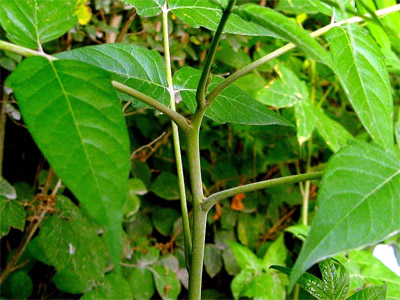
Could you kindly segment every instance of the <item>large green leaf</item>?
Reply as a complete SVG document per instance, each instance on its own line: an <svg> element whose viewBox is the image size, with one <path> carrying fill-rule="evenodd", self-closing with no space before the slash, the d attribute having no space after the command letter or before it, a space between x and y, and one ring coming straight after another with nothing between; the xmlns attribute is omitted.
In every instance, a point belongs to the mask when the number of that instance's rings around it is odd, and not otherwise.
<svg viewBox="0 0 400 300"><path fill-rule="evenodd" d="M389 149L393 149L393 104L389 79L382 54L374 41L363 28L357 25L349 25L347 26L334 28L330 30L327 37L330 43L334 67L343 87L345 92L358 115L362 123L371 136L376 142Z"/></svg>
<svg viewBox="0 0 400 300"><path fill-rule="evenodd" d="M302 28L295 22L287 17L272 9L253 4L249 4L241 7L240 11L252 21L272 31L278 37L293 43L307 55L313 59L329 66L331 65L331 60L327 52L315 39L311 37L309 33Z"/></svg>
<svg viewBox="0 0 400 300"><path fill-rule="evenodd" d="M99 283L99 285L94 289L84 294L81 298L86 300L91 299L95 300L104 299L132 299L131 291L129 286L125 279L119 275L115 274L110 274L104 277L104 282Z"/></svg>
<svg viewBox="0 0 400 300"><path fill-rule="evenodd" d="M121 246L119 242L122 230L121 223L126 193L130 165L129 158L129 141L125 121L122 114L120 103L111 84L107 72L85 63L75 61L59 60L52 62L40 57L32 57L23 61L9 78L9 83L13 89L26 124L35 141L57 174L93 217L105 227L105 234L108 238L114 263L118 261L121 250Z"/></svg>
<svg viewBox="0 0 400 300"><path fill-rule="evenodd" d="M163 7L165 3L165 0L122 0L125 2L130 5L133 5L136 9L138 14L143 17L148 17L155 16L161 13Z"/></svg>
<svg viewBox="0 0 400 300"><path fill-rule="evenodd" d="M53 0L2 0L0 7L0 21L1 25L6 32L9 39L13 42L20 45L36 49L41 48L41 44L55 39L67 32L77 21L74 13L76 4L76 0L65 0L61 1Z"/></svg>
<svg viewBox="0 0 400 300"><path fill-rule="evenodd" d="M231 248L234 254L236 260L240 267L244 270L250 270L254 272L256 272L262 269L263 267L263 261L259 258L249 249L242 245L235 242L231 241L228 240L227 242Z"/></svg>
<svg viewBox="0 0 400 300"><path fill-rule="evenodd" d="M104 45L99 45L80 48L70 51L63 52L56 55L59 58L76 60L88 63L106 70L110 72L113 79L129 86L145 94L150 96L166 105L169 105L169 93L167 89L166 69L162 58L158 51L154 50L150 50L141 46L126 44L108 44ZM135 99L123 93L119 93L120 97L126 100L131 100ZM144 104L136 100L136 106L144 106Z"/></svg>
<svg viewBox="0 0 400 300"><path fill-rule="evenodd" d="M349 298L346 300L383 300L387 299L386 297L387 289L386 285L381 285L383 286L374 286L368 287L354 294Z"/></svg>
<svg viewBox="0 0 400 300"><path fill-rule="evenodd" d="M277 125L292 126L290 123L260 103L249 96L242 90L236 86L232 85L224 90L214 101L206 111L206 116L219 123L227 123L225 122L253 125ZM196 90L201 74L198 70L188 67L184 67L177 72L174 76L174 87L179 91L185 103L192 112L196 107L196 99L195 101ZM217 84L224 79L214 76L211 81L210 90Z"/></svg>
<svg viewBox="0 0 400 300"><path fill-rule="evenodd" d="M158 265L151 269L154 279L157 291L163 300L177 300L181 288L179 280L176 274L170 269L162 265Z"/></svg>
<svg viewBox="0 0 400 300"><path fill-rule="evenodd" d="M134 268L127 271L127 280L129 284L131 291L134 300L141 300L145 299L146 300L151 298L155 291L155 285L154 281L153 276L150 270L145 268Z"/></svg>
<svg viewBox="0 0 400 300"><path fill-rule="evenodd" d="M71 281L79 281L85 287L93 285L94 280L101 281L104 275L108 258L104 243L97 233L97 226L82 215L81 211L67 198L63 196L58 196L56 204L56 208L57 214L47 219L40 230L39 243L45 257L45 261L56 267L57 271L62 273L66 280ZM83 292L83 290L77 290L76 292Z"/></svg>
<svg viewBox="0 0 400 300"><path fill-rule="evenodd" d="M0 217L1 221L0 234L0 238L8 234L11 227L20 230L24 230L25 224L26 213L24 207L17 201L4 198L0 196Z"/></svg>
<svg viewBox="0 0 400 300"><path fill-rule="evenodd" d="M292 285L306 269L319 260L344 250L376 243L392 233L400 230L400 161L395 157L377 145L372 145L355 141L351 146L343 148L331 158L325 170L318 196L319 207L307 239L296 263L291 278Z"/></svg>

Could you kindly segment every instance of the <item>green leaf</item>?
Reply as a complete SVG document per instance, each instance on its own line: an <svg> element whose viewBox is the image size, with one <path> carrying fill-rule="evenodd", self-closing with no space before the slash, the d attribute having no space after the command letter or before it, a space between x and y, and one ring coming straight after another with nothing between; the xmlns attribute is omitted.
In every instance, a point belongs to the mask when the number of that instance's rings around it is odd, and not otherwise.
<svg viewBox="0 0 400 300"><path fill-rule="evenodd" d="M138 265L139 267L144 268L149 266L155 263L159 260L160 255L160 251L158 248L147 246L143 246L145 247L139 247L138 251L135 251L133 258L134 263Z"/></svg>
<svg viewBox="0 0 400 300"><path fill-rule="evenodd" d="M380 285L384 282L387 286L387 300L400 300L400 277L394 273L389 269L379 260L370 253L366 251L353 251L349 253L349 260L357 263L360 267L361 271L361 275L364 281L370 284L375 285Z"/></svg>
<svg viewBox="0 0 400 300"><path fill-rule="evenodd" d="M345 300L349 290L349 275L346 269L340 263L335 261L332 259L327 259L320 262L319 265L323 280L329 292L331 299Z"/></svg>
<svg viewBox="0 0 400 300"><path fill-rule="evenodd" d="M298 14L304 13L309 14L317 13L318 11L315 5L312 0L280 0L277 6L276 7L277 10L282 11L287 13Z"/></svg>
<svg viewBox="0 0 400 300"><path fill-rule="evenodd" d="M284 243L284 236L282 233L268 248L268 249L264 256L263 261L264 267L267 271L269 267L269 266L273 264L284 264L286 260L288 255L288 251Z"/></svg>
<svg viewBox="0 0 400 300"><path fill-rule="evenodd" d="M383 286L371 286L361 290L358 292L354 294L349 298L346 300L385 300L386 298L387 289L386 285L381 285Z"/></svg>
<svg viewBox="0 0 400 300"><path fill-rule="evenodd" d="M273 112L266 107L249 96L242 90L236 86L232 85L224 90L214 101L206 111L206 116L219 123L227 123L225 122L253 125L274 125L292 126L288 121ZM190 110L194 112L196 107L196 101L195 99L196 89L202 72L189 67L184 67L174 74L174 85L176 90L180 91L183 100ZM213 75L209 90L224 79Z"/></svg>
<svg viewBox="0 0 400 300"><path fill-rule="evenodd" d="M92 280L88 281L87 278L82 277L80 274L75 272L75 270L64 269L60 271L57 271L51 280L56 286L60 290L68 293L75 294L81 294L91 289L95 285L95 281Z"/></svg>
<svg viewBox="0 0 400 300"><path fill-rule="evenodd" d="M32 280L26 271L18 271L14 273L13 272L11 279L11 291L14 299L26 299L32 294L33 286Z"/></svg>
<svg viewBox="0 0 400 300"><path fill-rule="evenodd" d="M152 185L150 189L150 191L154 193L158 196L164 199L169 200L178 200L180 196L178 180L177 176L175 174L167 172L162 172L155 180Z"/></svg>
<svg viewBox="0 0 400 300"><path fill-rule="evenodd" d="M205 247L204 261L205 269L208 275L212 278L213 278L221 271L222 267L221 250L217 245L213 244L206 244Z"/></svg>
<svg viewBox="0 0 400 300"><path fill-rule="evenodd" d="M251 250L245 247L238 243L229 240L225 242L227 242L231 248L234 254L236 260L238 264L242 269L243 270L247 270L258 271L262 269L263 268L263 264L262 260L255 255Z"/></svg>
<svg viewBox="0 0 400 300"><path fill-rule="evenodd" d="M327 36L329 42L333 60L334 69L340 80L345 92L362 123L368 132L375 141L384 147L389 149L393 149L393 103L389 78L384 62L382 54L374 41L363 28L357 25L350 25L342 27L337 27L330 30Z"/></svg>
<svg viewBox="0 0 400 300"><path fill-rule="evenodd" d="M5 179L0 175L0 196L3 196L7 198L8 199L16 199L17 197L16 191L14 187Z"/></svg>
<svg viewBox="0 0 400 300"><path fill-rule="evenodd" d="M129 286L125 279L119 275L115 274L110 274L104 277L104 281L98 284L96 288L84 294L80 299L91 299L95 300L104 299L132 299L131 291Z"/></svg>
<svg viewBox="0 0 400 300"><path fill-rule="evenodd" d="M251 283L254 277L254 275L252 271L243 269L237 276L235 276L231 283L231 290L235 300L240 298L240 297L247 289Z"/></svg>
<svg viewBox="0 0 400 300"><path fill-rule="evenodd" d="M266 272L268 273L263 273L253 278L251 282L245 291L240 295L249 297L251 299L262 299L269 300L267 299L280 300L286 300L286 289L279 277L278 274L271 272Z"/></svg>
<svg viewBox="0 0 400 300"><path fill-rule="evenodd" d="M131 291L134 300L146 300L150 299L153 295L155 291L155 285L151 271L145 268L134 268L129 270L129 274L127 278Z"/></svg>
<svg viewBox="0 0 400 300"><path fill-rule="evenodd" d="M156 99L165 105L169 105L169 93L167 89L166 69L162 58L158 51L154 50L150 50L144 47L130 44L107 44L105 45L89 46L68 51L57 54L56 57L63 59L70 59L84 62L101 68L110 72L113 79ZM125 100L134 101L136 107L144 107L145 104L119 91L118 96Z"/></svg>
<svg viewBox="0 0 400 300"><path fill-rule="evenodd" d="M35 141L57 174L93 217L105 227L105 234L108 240L114 264L118 267L118 263L121 250L120 238L122 230L121 224L130 165L129 156L129 139L119 100L116 96L107 73L99 68L78 61L59 60L52 62L40 57L32 57L23 61L9 78L9 82L14 91L25 122Z"/></svg>
<svg viewBox="0 0 400 300"><path fill-rule="evenodd" d="M26 213L24 207L18 202L14 200L11 200L0 197L0 215L1 223L0 234L0 238L8 234L11 227L23 231L25 226Z"/></svg>
<svg viewBox="0 0 400 300"><path fill-rule="evenodd" d="M76 0L65 0L61 1L53 0L2 0L0 8L0 22L2 27L6 32L9 39L14 43L31 48L37 49L41 49L41 44L56 39L61 36L74 26L77 20L74 14L76 4Z"/></svg>
<svg viewBox="0 0 400 300"><path fill-rule="evenodd" d="M143 17L151 17L160 14L165 3L165 0L122 0L125 2L130 5L133 5L136 9L138 14Z"/></svg>
<svg viewBox="0 0 400 300"><path fill-rule="evenodd" d="M161 208L155 210L152 215L152 218L154 226L162 235L166 236L170 236L172 233L175 221L180 217L180 214L175 210L171 208Z"/></svg>
<svg viewBox="0 0 400 300"><path fill-rule="evenodd" d="M318 195L319 207L307 239L295 264L291 278L292 285L307 268L322 258L338 253L343 250L350 249L376 243L392 233L400 230L400 224L397 219L400 214L400 161L389 153L378 146L359 142L354 142L351 146L343 148L330 159L326 167Z"/></svg>
<svg viewBox="0 0 400 300"><path fill-rule="evenodd" d="M261 214L257 215L258 216L253 216L249 214L240 214L238 220L237 228L238 236L239 241L248 248L252 250L256 248L258 240L259 235L263 230L265 220Z"/></svg>
<svg viewBox="0 0 400 300"><path fill-rule="evenodd" d="M179 280L177 276L173 271L168 268L164 266L157 266L153 268L155 269L151 269L154 279L157 291L163 300L176 300L180 292L180 284Z"/></svg>
<svg viewBox="0 0 400 300"><path fill-rule="evenodd" d="M304 242L308 233L310 227L307 225L300 224L296 225L290 226L284 229L285 232L289 232L293 234L294 236Z"/></svg>
<svg viewBox="0 0 400 300"><path fill-rule="evenodd" d="M47 261L52 265L56 267L57 271L64 272L64 276L69 277L75 277L75 280L82 282L85 287L95 280L101 281L104 275L107 261L107 253L102 240L97 233L97 227L83 216L80 210L67 198L63 196L58 196L56 204L56 209L60 214L52 216L44 222L41 228L39 238L39 242Z"/></svg>
<svg viewBox="0 0 400 300"><path fill-rule="evenodd" d="M308 56L313 59L329 66L331 65L331 59L329 56L327 51L306 31L291 19L272 9L253 4L249 4L241 7L240 12L244 13L250 20L272 31L278 37L294 44Z"/></svg>

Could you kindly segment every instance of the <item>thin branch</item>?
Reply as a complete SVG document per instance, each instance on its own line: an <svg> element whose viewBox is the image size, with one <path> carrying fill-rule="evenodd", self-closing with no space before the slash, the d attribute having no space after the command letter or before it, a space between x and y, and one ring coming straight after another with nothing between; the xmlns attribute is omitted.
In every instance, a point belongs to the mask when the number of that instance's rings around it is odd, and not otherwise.
<svg viewBox="0 0 400 300"><path fill-rule="evenodd" d="M187 132L191 130L191 126L188 120L180 114L152 98L130 87L116 81L112 81L112 85L118 90L127 94L149 105L170 117L177 125L183 132Z"/></svg>
<svg viewBox="0 0 400 300"><path fill-rule="evenodd" d="M128 18L125 22L116 40L116 43L120 43L123 39L124 37L127 33L132 23L136 16L136 10L134 7L128 14Z"/></svg>
<svg viewBox="0 0 400 300"><path fill-rule="evenodd" d="M1 40L0 41L0 49L3 50L18 54L25 57L37 56L41 56L46 58L49 60L55 60L56 58L46 54L43 52L36 51L31 49L20 46Z"/></svg>
<svg viewBox="0 0 400 300"><path fill-rule="evenodd" d="M206 93L209 83L209 79L211 75L211 69L215 56L216 51L219 44L225 27L229 17L232 12L233 7L236 1L237 0L230 0L227 6L223 11L223 14L220 21L216 32L206 58L204 66L199 83L197 88L196 99L198 106L202 109L206 106L205 100Z"/></svg>
<svg viewBox="0 0 400 300"><path fill-rule="evenodd" d="M261 65L271 60L280 56L297 47L294 43L290 43L286 45L259 59L244 67L240 70L230 76L223 81L219 84L207 95L206 100L210 103L226 88L232 83L255 69ZM340 26L344 24L349 24L358 23L364 21L364 18L358 17L354 17L338 22L330 24L315 31L310 34L314 38L322 35L328 32L331 28ZM394 12L400 11L400 4L376 11L376 16L381 17ZM366 13L365 17L370 17L370 15Z"/></svg>
<svg viewBox="0 0 400 300"><path fill-rule="evenodd" d="M322 172L314 172L312 173L295 175L263 181L244 185L233 188L219 192L215 193L208 197L203 201L201 205L203 210L207 212L219 201L236 195L240 193L245 193L264 189L281 185L292 184L304 181L320 179L322 176Z"/></svg>

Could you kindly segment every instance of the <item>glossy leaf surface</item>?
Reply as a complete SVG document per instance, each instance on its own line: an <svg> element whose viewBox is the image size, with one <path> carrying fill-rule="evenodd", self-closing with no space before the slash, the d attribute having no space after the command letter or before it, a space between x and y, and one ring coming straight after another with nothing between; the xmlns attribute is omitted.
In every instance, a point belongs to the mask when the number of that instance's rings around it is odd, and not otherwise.
<svg viewBox="0 0 400 300"><path fill-rule="evenodd" d="M327 37L329 42L333 60L334 69L340 80L345 92L358 116L365 128L374 140L381 145L389 149L393 149L393 103L389 78L381 52L374 41L363 28L357 25L348 25L350 26L337 27L330 30Z"/></svg>
<svg viewBox="0 0 400 300"><path fill-rule="evenodd" d="M138 14L143 17L148 17L155 16L161 13L163 7L165 3L165 0L122 0L125 2L130 5L133 5L136 9Z"/></svg>
<svg viewBox="0 0 400 300"><path fill-rule="evenodd" d="M77 20L74 14L76 4L76 0L65 0L61 1L53 0L2 0L0 7L0 21L1 25L6 32L9 39L14 43L31 48L37 49L41 49L41 44L55 39L59 37L68 31L75 24Z"/></svg>
<svg viewBox="0 0 400 300"><path fill-rule="evenodd" d="M387 299L386 297L387 289L386 285L381 285L383 286L374 286L368 287L352 295L348 300L383 300Z"/></svg>
<svg viewBox="0 0 400 300"><path fill-rule="evenodd" d="M367 245L378 242L390 234L400 230L399 216L400 212L400 163L398 159L378 146L359 142L355 142L351 146L343 148L331 158L325 170L318 196L319 208L303 248L293 270L291 281L292 285L306 269L316 262L324 257L338 253L344 250Z"/></svg>
<svg viewBox="0 0 400 300"><path fill-rule="evenodd" d="M120 103L111 84L107 72L93 66L81 62L62 60L51 62L41 57L34 57L25 60L9 78L9 82L13 89L26 124L35 141L57 174L96 220L106 228L105 233L108 238L115 264L119 256L121 247L119 242L122 230L121 222L126 193L128 174L130 166L129 157L129 141Z"/></svg>
<svg viewBox="0 0 400 300"><path fill-rule="evenodd" d="M292 126L289 122L270 110L266 107L249 96L242 90L235 86L231 85L222 92L214 101L206 111L206 116L219 123L227 123L225 122L253 125L274 125ZM186 67L179 70L174 76L174 87L179 90L183 100L190 110L194 111L196 107L196 99L195 101L196 89L202 72L189 67ZM215 76L211 79L210 90L223 79Z"/></svg>
<svg viewBox="0 0 400 300"><path fill-rule="evenodd" d="M61 53L56 55L59 58L77 60L99 67L111 73L112 79L129 86L136 90L148 95L162 103L168 105L169 103L169 93L167 89L166 69L163 60L158 51L154 50L150 50L141 46L126 44L108 44L85 47ZM123 99L132 101L134 98L119 92L119 96ZM135 106L144 107L144 103L135 100Z"/></svg>

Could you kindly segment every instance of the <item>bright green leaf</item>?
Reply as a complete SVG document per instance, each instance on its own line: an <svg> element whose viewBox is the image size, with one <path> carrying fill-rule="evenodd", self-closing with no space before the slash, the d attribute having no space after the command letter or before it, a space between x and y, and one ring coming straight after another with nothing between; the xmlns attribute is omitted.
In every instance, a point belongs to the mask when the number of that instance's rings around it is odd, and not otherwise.
<svg viewBox="0 0 400 300"><path fill-rule="evenodd" d="M307 239L296 263L291 278L292 285L306 269L319 260L324 257L336 254L345 249L350 249L376 243L392 233L400 230L400 224L397 219L400 214L400 163L398 159L378 146L357 142L348 147L343 148L330 159L327 167L326 167L318 195L319 207Z"/></svg>
<svg viewBox="0 0 400 300"><path fill-rule="evenodd" d="M292 126L289 122L273 112L266 107L249 96L241 89L233 85L231 85L222 92L214 101L206 111L206 116L219 123L227 123L225 122L253 125L274 125ZM196 102L195 98L196 90L201 74L201 72L190 67L186 67L179 70L174 76L174 84L176 89L179 90L183 100L190 110L194 111L196 107ZM211 79L210 90L223 79L215 76Z"/></svg>
<svg viewBox="0 0 400 300"><path fill-rule="evenodd" d="M17 197L16 191L14 187L5 179L0 175L0 196L3 196L7 198L8 199L16 199Z"/></svg>
<svg viewBox="0 0 400 300"><path fill-rule="evenodd" d="M245 291L240 295L249 297L251 299L262 299L269 300L267 299L280 300L286 300L286 289L279 277L275 272L266 272L268 273L263 273L253 278L253 279Z"/></svg>
<svg viewBox="0 0 400 300"><path fill-rule="evenodd" d="M349 25L342 27L337 27L330 30L327 36L332 54L334 69L340 80L345 92L362 123L373 139L382 146L389 149L393 149L393 103L389 78L381 52L374 41L363 28L357 25Z"/></svg>
<svg viewBox="0 0 400 300"><path fill-rule="evenodd" d="M317 13L318 11L315 5L312 0L280 0L277 6L276 7L277 10L282 11L287 13L296 14L305 13L310 14Z"/></svg>
<svg viewBox="0 0 400 300"><path fill-rule="evenodd" d="M295 225L287 227L284 231L292 233L294 236L304 242L308 234L309 228L311 228L307 225L299 224L297 225Z"/></svg>
<svg viewBox="0 0 400 300"><path fill-rule="evenodd" d="M129 271L127 278L131 291L134 300L146 300L150 299L153 295L155 291L155 285L151 271L145 268L134 268Z"/></svg>
<svg viewBox="0 0 400 300"><path fill-rule="evenodd" d="M222 267L221 250L217 245L213 244L206 244L205 247L204 261L205 269L208 275L212 278L213 278L221 271Z"/></svg>
<svg viewBox="0 0 400 300"><path fill-rule="evenodd" d="M125 2L130 5L133 5L136 9L138 14L143 17L151 17L160 14L165 3L165 0L122 0Z"/></svg>
<svg viewBox="0 0 400 300"><path fill-rule="evenodd" d="M328 53L315 39L311 37L309 33L292 20L289 18L272 9L253 4L249 4L241 7L240 11L248 17L254 22L269 29L280 38L293 43L307 55L313 59L329 66L331 65L331 59L328 54Z"/></svg>
<svg viewBox="0 0 400 300"><path fill-rule="evenodd" d="M386 285L381 285L383 286L371 286L361 290L358 292L354 294L349 298L346 300L383 300L387 299L386 297L387 289Z"/></svg>
<svg viewBox="0 0 400 300"><path fill-rule="evenodd" d="M168 105L169 103L169 93L167 89L167 83L165 66L163 60L158 51L154 50L150 50L141 46L128 44L108 44L104 45L89 46L60 53L56 55L60 59L70 59L84 62L101 68L111 73L112 79L122 83L156 99L162 103ZM145 107L143 103L121 92L118 92L119 97L126 100L133 101L137 107Z"/></svg>
<svg viewBox="0 0 400 300"><path fill-rule="evenodd" d="M281 265L285 264L286 258L287 260L288 251L284 243L284 236L282 233L268 248L268 249L264 256L263 261L264 267L267 271L269 267L271 264Z"/></svg>
<svg viewBox="0 0 400 300"><path fill-rule="evenodd" d="M0 197L0 217L1 221L0 234L0 238L8 234L11 227L23 231L25 226L26 213L24 207L18 202L14 200L11 200Z"/></svg>
<svg viewBox="0 0 400 300"><path fill-rule="evenodd" d="M174 272L168 268L164 266L156 266L152 271L157 291L163 300L176 300L180 292L180 284L179 280Z"/></svg>
<svg viewBox="0 0 400 300"><path fill-rule="evenodd" d="M95 300L106 299L132 299L131 291L129 286L125 279L119 275L115 274L110 274L104 277L104 281L98 284L95 289L85 293L81 298L86 300L91 299Z"/></svg>
<svg viewBox="0 0 400 300"><path fill-rule="evenodd" d="M9 39L14 43L31 48L37 49L41 49L41 44L58 38L68 31L76 22L75 12L76 0L65 0L61 1L53 0L2 0L0 8L0 22L2 27L6 32Z"/></svg>
<svg viewBox="0 0 400 300"><path fill-rule="evenodd" d="M100 69L85 63L75 61L59 60L52 62L40 57L32 57L23 61L9 78L9 82L14 91L25 122L35 141L57 174L96 220L105 227L105 234L108 239L114 263L117 265L121 251L120 238L122 230L121 224L130 164L129 157L129 141L125 121L122 114L120 102L115 93L107 73Z"/></svg>
<svg viewBox="0 0 400 300"><path fill-rule="evenodd" d="M262 260L255 255L251 250L247 248L242 245L232 241L227 241L233 252L236 260L239 265L242 269L243 270L250 270L254 271L254 272L262 269L263 265Z"/></svg>
<svg viewBox="0 0 400 300"><path fill-rule="evenodd" d="M243 269L237 276L235 276L231 283L231 290L235 300L240 298L241 295L246 291L248 287L251 283L254 277L254 275L252 271Z"/></svg>
<svg viewBox="0 0 400 300"><path fill-rule="evenodd" d="M320 262L319 266L322 276L322 278L329 292L331 299L345 300L349 290L349 275L347 271L344 266L337 262L332 259L327 259Z"/></svg>

